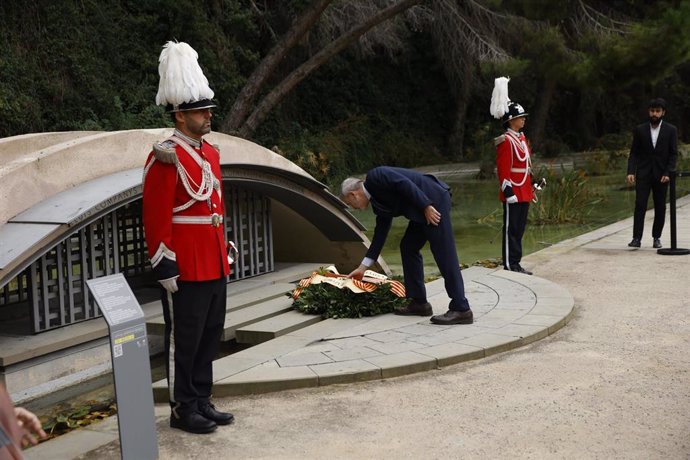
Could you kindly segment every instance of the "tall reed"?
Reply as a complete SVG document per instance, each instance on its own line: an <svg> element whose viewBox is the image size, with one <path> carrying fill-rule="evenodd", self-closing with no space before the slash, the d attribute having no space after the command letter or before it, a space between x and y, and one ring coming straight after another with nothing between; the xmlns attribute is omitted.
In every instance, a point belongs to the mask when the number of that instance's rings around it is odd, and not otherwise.
<svg viewBox="0 0 690 460"><path fill-rule="evenodd" d="M581 170L566 171L562 168L560 174L556 174L553 170L543 166L534 176L539 178L546 177L547 185L541 192L537 192L537 202L531 206L531 219L534 224L542 224L580 223L585 222L587 217L593 206L600 202L603 198L592 191L588 185L588 179L586 173Z"/></svg>

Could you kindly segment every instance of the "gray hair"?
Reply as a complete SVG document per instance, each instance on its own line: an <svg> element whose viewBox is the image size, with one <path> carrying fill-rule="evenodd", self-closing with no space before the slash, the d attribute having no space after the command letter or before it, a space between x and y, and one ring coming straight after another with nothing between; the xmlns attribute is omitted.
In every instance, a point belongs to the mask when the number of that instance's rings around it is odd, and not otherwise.
<svg viewBox="0 0 690 460"><path fill-rule="evenodd" d="M341 197L345 197L348 193L359 190L363 181L363 180L351 177L349 177L342 182L341 189Z"/></svg>

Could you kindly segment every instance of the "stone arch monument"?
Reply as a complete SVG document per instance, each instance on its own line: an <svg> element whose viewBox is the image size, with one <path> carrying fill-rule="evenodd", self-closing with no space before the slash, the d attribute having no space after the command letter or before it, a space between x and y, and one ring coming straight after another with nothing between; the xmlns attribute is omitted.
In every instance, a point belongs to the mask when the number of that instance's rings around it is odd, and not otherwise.
<svg viewBox="0 0 690 460"><path fill-rule="evenodd" d="M0 140L0 283L0 377L17 401L41 394L47 382L66 385L108 370L105 324L85 285L86 279L122 272L142 302L153 297L155 281L151 279L140 216L142 168L152 144L172 134L171 128L109 132L73 132L29 134ZM289 160L250 141L214 132L205 138L220 147L222 175L226 197L226 233L241 249L230 283L291 269L296 277L295 265L311 270L327 263L346 268L357 266L369 242L360 223L347 211L343 203L322 184ZM389 272L382 260L377 268Z"/></svg>

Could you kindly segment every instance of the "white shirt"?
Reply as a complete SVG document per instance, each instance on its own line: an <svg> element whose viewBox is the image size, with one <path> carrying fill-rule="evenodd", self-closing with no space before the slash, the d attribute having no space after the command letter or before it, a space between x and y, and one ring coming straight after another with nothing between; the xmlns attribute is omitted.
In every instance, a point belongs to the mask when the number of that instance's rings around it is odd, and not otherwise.
<svg viewBox="0 0 690 460"><path fill-rule="evenodd" d="M650 128L651 136L653 147L656 147L656 145L661 125L663 121L660 120L659 124L655 127L650 124Z"/></svg>

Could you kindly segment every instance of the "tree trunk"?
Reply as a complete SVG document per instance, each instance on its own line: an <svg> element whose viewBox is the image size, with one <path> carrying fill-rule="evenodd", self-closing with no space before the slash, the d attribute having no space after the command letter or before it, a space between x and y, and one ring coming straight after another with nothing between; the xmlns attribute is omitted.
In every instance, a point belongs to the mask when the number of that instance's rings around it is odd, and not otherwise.
<svg viewBox="0 0 690 460"><path fill-rule="evenodd" d="M467 109L473 85L473 77L474 67L470 65L466 65L463 77L460 87L456 96L456 104L455 119L453 124L452 131L449 136L449 151L451 160L455 161L464 159L464 146L465 128L467 117Z"/></svg>
<svg viewBox="0 0 690 460"><path fill-rule="evenodd" d="M549 110L557 85L555 80L549 78L541 81L539 95L534 108L534 114L530 117L529 130L529 134L530 141L533 147L538 151L543 146L545 126Z"/></svg>
<svg viewBox="0 0 690 460"><path fill-rule="evenodd" d="M239 130L239 137L250 137L272 110L292 89L309 75L369 30L382 22L411 7L425 0L403 0L396 4L380 11L368 20L338 38L292 72L268 94L264 97Z"/></svg>
<svg viewBox="0 0 690 460"><path fill-rule="evenodd" d="M224 123L220 126L220 131L234 134L242 124L253 103L262 89L277 67L285 57L290 49L294 47L311 28L325 9L334 0L316 0L297 18L293 22L291 28L260 63L250 76L247 82L235 100Z"/></svg>

